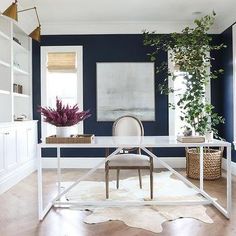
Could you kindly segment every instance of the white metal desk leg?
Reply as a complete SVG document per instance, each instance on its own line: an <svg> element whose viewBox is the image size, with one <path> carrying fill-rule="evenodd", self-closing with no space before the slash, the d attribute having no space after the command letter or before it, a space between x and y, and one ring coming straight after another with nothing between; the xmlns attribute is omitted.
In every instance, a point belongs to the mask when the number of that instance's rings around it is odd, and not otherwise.
<svg viewBox="0 0 236 236"><path fill-rule="evenodd" d="M61 190L61 167L60 162L61 152L61 148L59 147L57 147L57 177L58 191L58 195L60 194Z"/></svg>
<svg viewBox="0 0 236 236"><path fill-rule="evenodd" d="M203 155L204 155L203 152L203 147L200 147L200 190L203 190L203 176L204 178L203 173L204 173L203 170L204 167L203 162L203 158L204 160Z"/></svg>
<svg viewBox="0 0 236 236"><path fill-rule="evenodd" d="M231 193L232 195L231 190L231 186L232 188L231 183L231 146L227 146L227 217L230 218L231 212L231 204L232 198Z"/></svg>
<svg viewBox="0 0 236 236"><path fill-rule="evenodd" d="M42 220L43 218L43 198L42 193L43 195L42 190L42 164L41 149L40 145L37 145L37 162L38 166L37 170L38 180L38 216L39 220Z"/></svg>

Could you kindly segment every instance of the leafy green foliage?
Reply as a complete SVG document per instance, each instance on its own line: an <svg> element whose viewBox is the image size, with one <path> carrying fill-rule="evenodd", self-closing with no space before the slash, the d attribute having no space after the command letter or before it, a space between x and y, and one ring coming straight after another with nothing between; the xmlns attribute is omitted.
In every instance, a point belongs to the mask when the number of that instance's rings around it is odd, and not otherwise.
<svg viewBox="0 0 236 236"><path fill-rule="evenodd" d="M205 88L211 79L217 79L223 73L222 69L212 71L208 71L211 66L211 60L215 60L210 55L211 50L220 50L226 46L222 44L218 45L211 45L212 37L207 33L213 24L215 19L215 13L210 14L194 21L195 27L193 28L187 27L183 29L181 33L172 33L168 35L158 35L153 32L146 31L143 33L144 37L144 45L151 46L152 52L148 54L151 61L156 61L160 52L163 51L169 52L170 57L172 62L182 73L186 90L178 95L179 99L177 105L181 110L181 115L180 119L185 121L195 132L203 135L208 131L213 131L216 136L217 134L216 126L221 123L224 123L224 118L214 112L214 106L207 101L205 97ZM164 82L159 84L158 87L162 94L167 94L175 92L174 88L168 87L168 77L164 78ZM168 67L167 63L162 63L156 70L156 74L166 70ZM168 76L170 76L173 81L179 78L174 72L168 72ZM169 104L170 107L174 108L174 104Z"/></svg>

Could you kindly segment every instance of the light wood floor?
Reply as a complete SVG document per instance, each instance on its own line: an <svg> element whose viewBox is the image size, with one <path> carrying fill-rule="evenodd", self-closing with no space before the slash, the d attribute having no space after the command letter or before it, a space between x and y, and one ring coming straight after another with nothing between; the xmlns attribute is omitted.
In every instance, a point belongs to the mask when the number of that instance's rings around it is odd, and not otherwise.
<svg viewBox="0 0 236 236"><path fill-rule="evenodd" d="M157 235L153 233L147 231L129 227L122 222L116 221L105 223L90 225L83 223L83 218L90 213L75 210L65 209L52 209L42 223L38 222L37 217L37 185L36 172L25 179L8 191L0 196L0 236L32 236L36 235L45 236L146 236ZM173 221L167 222L163 224L164 231L158 235L173 236L236 236L236 179L234 176L233 181L233 212L231 220L228 220L213 207L207 206L207 213L214 219L214 224L206 224L196 220L188 218L180 219ZM220 200L220 202L224 202L224 195L226 188L226 182L223 177L219 180L215 181L205 181L206 190ZM56 178L55 171L44 171L44 182L45 200L56 192L55 184ZM87 170L63 170L63 181L73 181ZM100 170L89 179L101 181L104 180L104 172ZM137 173L130 171L121 172L121 179L130 176L135 176ZM115 178L114 174L111 179ZM181 173L184 174L183 170Z"/></svg>

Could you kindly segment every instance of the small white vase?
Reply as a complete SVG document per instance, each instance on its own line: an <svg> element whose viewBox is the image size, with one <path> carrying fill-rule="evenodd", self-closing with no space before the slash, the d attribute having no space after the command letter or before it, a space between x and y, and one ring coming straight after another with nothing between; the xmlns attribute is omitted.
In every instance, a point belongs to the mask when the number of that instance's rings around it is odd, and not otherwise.
<svg viewBox="0 0 236 236"><path fill-rule="evenodd" d="M56 136L59 137L69 137L74 134L76 133L76 127L74 126L65 126L63 127L56 127Z"/></svg>
<svg viewBox="0 0 236 236"><path fill-rule="evenodd" d="M205 133L205 138L207 142L212 142L213 140L213 132L209 131Z"/></svg>

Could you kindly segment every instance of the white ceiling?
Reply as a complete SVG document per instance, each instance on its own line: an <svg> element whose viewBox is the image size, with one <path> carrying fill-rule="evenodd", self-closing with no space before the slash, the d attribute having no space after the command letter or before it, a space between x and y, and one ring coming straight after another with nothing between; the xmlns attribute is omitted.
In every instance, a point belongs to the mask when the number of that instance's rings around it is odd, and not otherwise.
<svg viewBox="0 0 236 236"><path fill-rule="evenodd" d="M235 0L17 0L21 8L27 8L33 6L37 7L42 26L42 34L64 34L87 33L140 33L142 29L153 30L162 33L168 33L172 31L178 31L185 26L190 24L196 16L192 12L202 12L199 16L208 14L214 10L217 14L216 21L213 32L219 33L236 21L236 7ZM19 22L29 29L32 24L36 24L35 17L32 12L20 13ZM0 5L0 11L3 11L14 0L1 0Z"/></svg>

